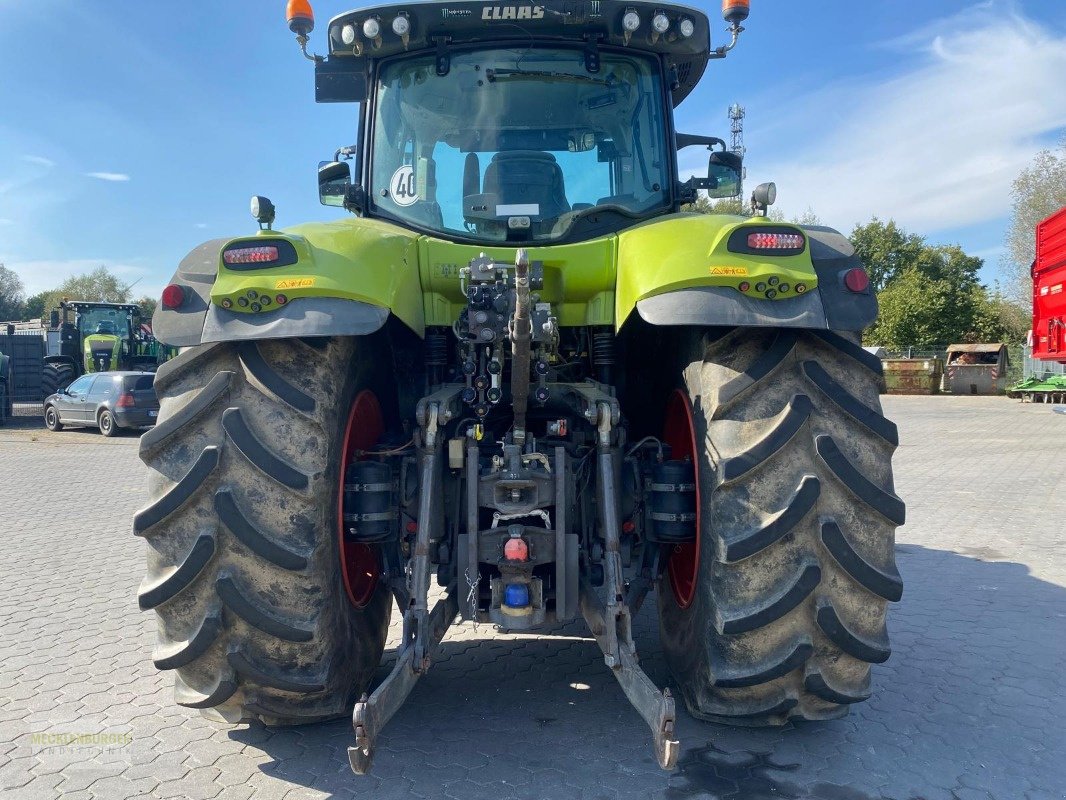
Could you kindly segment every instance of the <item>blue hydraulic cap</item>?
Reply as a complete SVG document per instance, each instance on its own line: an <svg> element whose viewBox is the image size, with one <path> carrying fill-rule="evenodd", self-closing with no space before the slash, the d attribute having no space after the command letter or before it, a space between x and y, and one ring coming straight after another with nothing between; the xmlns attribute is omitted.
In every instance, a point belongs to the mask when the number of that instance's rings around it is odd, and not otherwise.
<svg viewBox="0 0 1066 800"><path fill-rule="evenodd" d="M505 587L504 594L504 604L513 608L522 608L527 607L530 603L530 596L528 584L510 584Z"/></svg>

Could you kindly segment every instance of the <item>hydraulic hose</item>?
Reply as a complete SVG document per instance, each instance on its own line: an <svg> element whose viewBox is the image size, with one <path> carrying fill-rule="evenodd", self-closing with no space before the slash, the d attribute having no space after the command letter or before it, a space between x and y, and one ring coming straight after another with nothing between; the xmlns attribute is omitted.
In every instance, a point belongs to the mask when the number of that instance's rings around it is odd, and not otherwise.
<svg viewBox="0 0 1066 800"><path fill-rule="evenodd" d="M512 363L511 384L512 402L514 417L514 436L516 444L523 445L525 441L526 417L529 393L532 328L531 324L529 262L525 249L519 249L516 254L515 267L515 279L516 301L514 314L511 323Z"/></svg>

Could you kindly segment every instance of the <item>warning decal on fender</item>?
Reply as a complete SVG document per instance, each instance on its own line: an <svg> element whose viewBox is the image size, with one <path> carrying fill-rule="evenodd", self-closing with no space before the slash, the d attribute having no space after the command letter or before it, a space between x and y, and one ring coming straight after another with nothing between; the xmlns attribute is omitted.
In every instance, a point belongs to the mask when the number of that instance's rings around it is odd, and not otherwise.
<svg viewBox="0 0 1066 800"><path fill-rule="evenodd" d="M714 276L748 276L748 269L745 267L712 267L710 269L710 274Z"/></svg>
<svg viewBox="0 0 1066 800"><path fill-rule="evenodd" d="M315 278L307 277L299 278L280 279L276 281L274 288L277 290L286 289L308 288L315 286Z"/></svg>

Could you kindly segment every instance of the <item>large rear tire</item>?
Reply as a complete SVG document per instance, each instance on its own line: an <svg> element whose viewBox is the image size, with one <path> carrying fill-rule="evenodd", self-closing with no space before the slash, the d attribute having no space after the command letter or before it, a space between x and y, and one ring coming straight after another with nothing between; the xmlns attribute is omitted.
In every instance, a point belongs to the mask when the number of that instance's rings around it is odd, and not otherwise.
<svg viewBox="0 0 1066 800"><path fill-rule="evenodd" d="M158 669L174 669L178 704L211 711L230 722L255 718L272 725L309 723L346 714L354 697L365 690L382 656L392 600L380 581L362 609L350 603L342 583L337 531L340 449L352 396L373 382L373 363L380 359L365 339L271 341L205 345L185 352L161 367L154 383L161 403L158 424L141 437L140 454L150 468L149 504L134 517L134 531L148 542L148 573L139 590L140 607L158 612L159 644L152 657Z"/></svg>
<svg viewBox="0 0 1066 800"><path fill-rule="evenodd" d="M74 379L74 369L67 363L48 363L43 366L42 379L42 391L45 398L66 388Z"/></svg>
<svg viewBox="0 0 1066 800"><path fill-rule="evenodd" d="M894 563L894 531L904 520L904 506L894 492L890 460L898 441L896 427L880 414L881 363L850 339L829 332L736 330L720 338L700 337L683 372L680 411L691 414L690 436L697 461L700 517L698 546L676 550L659 585L660 634L666 657L689 711L696 717L733 724L783 724L788 718L825 719L845 715L850 704L870 697L870 665L889 658L886 603L899 599L903 587ZM667 420L667 438L676 438L677 420Z"/></svg>

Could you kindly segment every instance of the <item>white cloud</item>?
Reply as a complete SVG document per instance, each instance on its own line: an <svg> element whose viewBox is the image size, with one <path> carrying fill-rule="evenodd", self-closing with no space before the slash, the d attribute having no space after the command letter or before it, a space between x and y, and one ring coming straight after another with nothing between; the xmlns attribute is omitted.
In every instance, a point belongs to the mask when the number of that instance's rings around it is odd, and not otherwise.
<svg viewBox="0 0 1066 800"><path fill-rule="evenodd" d="M130 180L129 174L108 172L89 172L84 174L89 177L105 181L114 182L125 182Z"/></svg>
<svg viewBox="0 0 1066 800"><path fill-rule="evenodd" d="M766 179L778 182L780 206L790 217L810 206L827 224L846 229L875 215L892 219L923 235L1000 220L1010 211L1010 183L1038 150L1051 144L1066 125L1066 37L1041 27L998 3L985 3L951 19L940 21L886 44L898 53L900 69L890 80L853 78L789 100L780 107L803 110L785 119L770 105L782 98L766 98L765 119L765 151L753 124L748 139L749 151L780 153L778 161L750 158L748 188ZM749 121L758 119L761 111L749 105Z"/></svg>
<svg viewBox="0 0 1066 800"><path fill-rule="evenodd" d="M22 160L28 163L48 168L52 168L56 166L56 162L46 157L34 155L23 155Z"/></svg>
<svg viewBox="0 0 1066 800"><path fill-rule="evenodd" d="M199 229L205 229L209 226L208 225L207 223L197 223L196 222L195 227Z"/></svg>
<svg viewBox="0 0 1066 800"><path fill-rule="evenodd" d="M4 218L0 218L0 226L13 225L14 221L10 219Z"/></svg>

